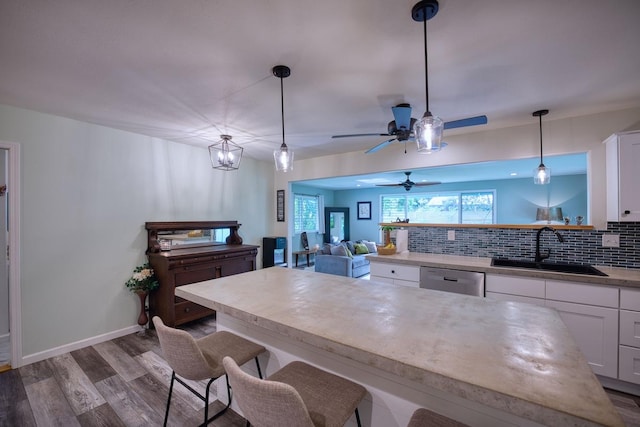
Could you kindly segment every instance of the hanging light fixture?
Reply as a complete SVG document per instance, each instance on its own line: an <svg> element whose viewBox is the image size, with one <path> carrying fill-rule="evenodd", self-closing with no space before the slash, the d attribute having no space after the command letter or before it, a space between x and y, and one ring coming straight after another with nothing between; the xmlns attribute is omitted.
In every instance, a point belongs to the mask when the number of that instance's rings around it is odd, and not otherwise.
<svg viewBox="0 0 640 427"><path fill-rule="evenodd" d="M281 106L282 128L282 143L279 149L274 151L274 158L277 171L287 172L293 170L294 153L289 150L285 142L284 111L283 79L290 76L290 68L283 65L278 65L272 68L273 75L280 78L281 88Z"/></svg>
<svg viewBox="0 0 640 427"><path fill-rule="evenodd" d="M243 152L243 148L231 141L232 136L228 135L220 135L221 140L218 142L213 144L208 147L212 166L215 169L223 170L227 171L232 170L237 170L239 167Z"/></svg>
<svg viewBox="0 0 640 427"><path fill-rule="evenodd" d="M550 183L551 169L546 167L543 162L542 130L542 116L547 115L550 111L545 109L543 110L539 110L532 113L533 117L539 117L540 146L540 163L538 167L534 171L534 184L540 184L542 185Z"/></svg>
<svg viewBox="0 0 640 427"><path fill-rule="evenodd" d="M439 5L436 0L422 0L415 5L412 10L412 18L416 21L423 22L424 36L425 81L426 111L421 119L417 120L414 126L414 131L417 147L419 153L429 153L436 152L443 148L442 139L444 124L440 118L431 114L429 107L428 74L427 35L427 21L436 15L438 11Z"/></svg>

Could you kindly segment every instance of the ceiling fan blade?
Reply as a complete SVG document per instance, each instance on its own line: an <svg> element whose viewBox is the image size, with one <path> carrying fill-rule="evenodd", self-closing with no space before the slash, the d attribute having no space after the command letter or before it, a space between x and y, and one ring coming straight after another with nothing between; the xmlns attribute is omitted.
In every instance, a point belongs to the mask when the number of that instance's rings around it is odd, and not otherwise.
<svg viewBox="0 0 640 427"><path fill-rule="evenodd" d="M391 143L396 140L396 138L392 138L377 145L365 151L365 154L373 153L376 152L385 147Z"/></svg>
<svg viewBox="0 0 640 427"><path fill-rule="evenodd" d="M400 104L391 108L392 110L396 124L397 129L403 128L406 129L410 129L411 125L411 112L412 110L409 104Z"/></svg>
<svg viewBox="0 0 640 427"><path fill-rule="evenodd" d="M437 185L443 183L438 181L434 181L432 182L422 182L412 184L415 186L424 186Z"/></svg>
<svg viewBox="0 0 640 427"><path fill-rule="evenodd" d="M487 124L488 121L486 115L478 116L453 121L445 122L444 125L444 129L451 129L470 126L481 125Z"/></svg>
<svg viewBox="0 0 640 427"><path fill-rule="evenodd" d="M336 138L357 137L368 136L390 136L389 134L371 133L365 133L361 134L353 134L337 135L333 135L331 138L335 139Z"/></svg>
<svg viewBox="0 0 640 427"><path fill-rule="evenodd" d="M398 186L402 186L405 184L403 183L397 183L395 184L376 184L376 186L386 186L391 187Z"/></svg>

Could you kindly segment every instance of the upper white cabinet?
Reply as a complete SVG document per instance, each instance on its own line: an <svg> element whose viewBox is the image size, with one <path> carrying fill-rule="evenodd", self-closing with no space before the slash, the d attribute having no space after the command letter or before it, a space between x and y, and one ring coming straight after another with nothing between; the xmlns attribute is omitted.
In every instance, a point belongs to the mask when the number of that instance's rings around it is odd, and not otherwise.
<svg viewBox="0 0 640 427"><path fill-rule="evenodd" d="M607 203L607 221L620 222L635 222L640 221L640 185L640 168L640 131L613 134L605 141L606 149Z"/></svg>

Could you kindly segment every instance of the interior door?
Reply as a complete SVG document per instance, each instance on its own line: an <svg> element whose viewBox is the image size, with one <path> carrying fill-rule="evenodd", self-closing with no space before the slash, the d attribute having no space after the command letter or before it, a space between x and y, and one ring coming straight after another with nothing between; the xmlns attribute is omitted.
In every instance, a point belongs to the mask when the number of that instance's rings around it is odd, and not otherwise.
<svg viewBox="0 0 640 427"><path fill-rule="evenodd" d="M0 149L0 368L9 365L11 360L10 335L10 324L9 287L8 273L7 240L8 225L7 218L7 203L8 199L7 190L7 149Z"/></svg>

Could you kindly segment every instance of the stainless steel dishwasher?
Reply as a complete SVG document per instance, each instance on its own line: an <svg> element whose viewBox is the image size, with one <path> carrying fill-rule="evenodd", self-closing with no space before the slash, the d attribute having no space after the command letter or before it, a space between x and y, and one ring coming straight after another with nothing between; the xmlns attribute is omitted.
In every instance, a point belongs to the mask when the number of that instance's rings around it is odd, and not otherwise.
<svg viewBox="0 0 640 427"><path fill-rule="evenodd" d="M445 291L450 292L468 295L485 297L485 277L484 273L439 268L425 267L420 268L420 288Z"/></svg>

